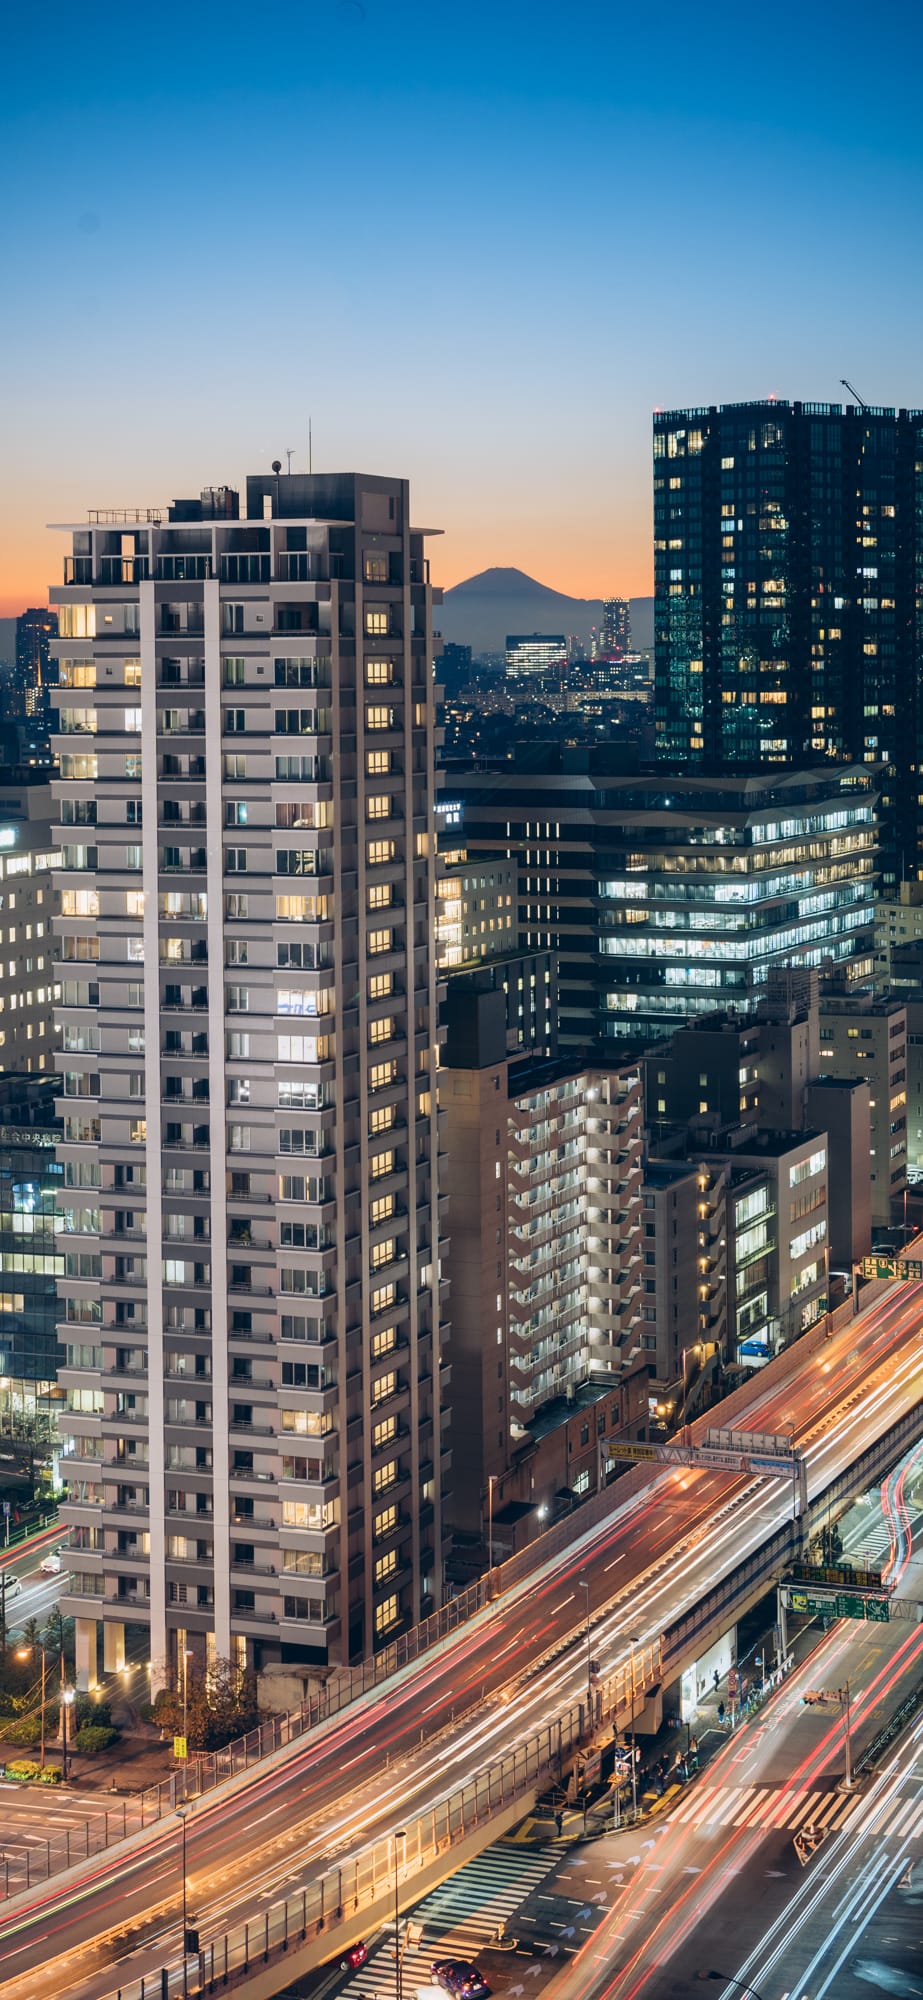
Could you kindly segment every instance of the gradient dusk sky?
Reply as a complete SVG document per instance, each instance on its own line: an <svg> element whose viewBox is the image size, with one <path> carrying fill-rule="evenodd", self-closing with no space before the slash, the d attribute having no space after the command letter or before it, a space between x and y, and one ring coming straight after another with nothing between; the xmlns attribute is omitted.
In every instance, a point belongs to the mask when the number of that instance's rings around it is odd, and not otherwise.
<svg viewBox="0 0 923 2000"><path fill-rule="evenodd" d="M155 504L263 469L293 448L293 470L305 467L308 415L313 417L314 467L407 474L417 520L446 530L434 549L434 579L447 585L489 564L516 564L557 588L583 595L651 589L650 421L652 408L776 395L839 402L844 374L870 404L923 405L920 74L923 34L919 4L659 5L390 0L167 0L149 7L14 0L3 49L5 282L0 614L45 602L64 550L45 522L84 519L88 507Z"/></svg>

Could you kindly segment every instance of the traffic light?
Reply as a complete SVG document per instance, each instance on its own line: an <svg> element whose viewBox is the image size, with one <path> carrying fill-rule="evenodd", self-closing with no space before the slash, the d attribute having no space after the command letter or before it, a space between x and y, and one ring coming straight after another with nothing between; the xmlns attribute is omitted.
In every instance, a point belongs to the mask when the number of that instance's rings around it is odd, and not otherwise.
<svg viewBox="0 0 923 2000"><path fill-rule="evenodd" d="M190 1955L198 1955L200 1951L200 1935L198 1927L188 1926L184 1932L184 1951Z"/></svg>

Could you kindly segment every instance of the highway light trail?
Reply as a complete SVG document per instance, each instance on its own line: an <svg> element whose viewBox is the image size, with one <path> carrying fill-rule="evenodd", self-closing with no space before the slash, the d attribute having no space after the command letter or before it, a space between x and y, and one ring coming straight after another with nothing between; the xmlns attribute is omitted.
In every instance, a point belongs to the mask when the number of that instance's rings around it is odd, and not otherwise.
<svg viewBox="0 0 923 2000"><path fill-rule="evenodd" d="M630 1660L629 1633L643 1644L670 1627L687 1609L791 1518L792 1493L784 1486L708 1469L663 1467L619 1501L616 1487L610 1514L580 1530L580 1515L574 1518L575 1539L429 1652L292 1746L206 1795L189 1816L189 1866L199 1919L207 1937L258 1909L281 1881L312 1880L328 1865L381 1838L476 1774L501 1747L505 1752L551 1721L585 1690L583 1575L589 1582L593 1648L605 1674ZM838 1475L880 1433L923 1399L922 1285L903 1286L803 1359L795 1372L772 1371L752 1386L743 1423L765 1429L793 1425L798 1443L806 1442L810 1490ZM136 1852L117 1848L59 1882L17 1898L0 1928L5 2000L48 2000L82 1969L81 1994L104 1990L90 1973L126 1949L127 1932L153 1916L158 1928L178 1915L177 1822L172 1819L149 1830ZM138 1971L161 1962L139 1938ZM348 1769L350 1796L344 1799L343 1771Z"/></svg>

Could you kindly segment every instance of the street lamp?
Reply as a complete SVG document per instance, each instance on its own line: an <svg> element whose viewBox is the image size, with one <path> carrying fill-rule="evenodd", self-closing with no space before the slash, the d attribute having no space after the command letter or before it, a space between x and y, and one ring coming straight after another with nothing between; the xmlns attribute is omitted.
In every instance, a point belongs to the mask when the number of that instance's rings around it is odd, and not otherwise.
<svg viewBox="0 0 923 2000"><path fill-rule="evenodd" d="M394 1867L394 1911L395 1933L395 2000L402 2000L402 1958L400 1942L400 1897L398 1863L398 1840L405 1842L404 1854L406 1858L406 1842L407 1836L405 1830L396 1830L393 1837L394 1843L393 1853Z"/></svg>
<svg viewBox="0 0 923 2000"><path fill-rule="evenodd" d="M184 1647L183 1652L183 1732L184 1754L183 1777L183 1799L185 1804L188 1791L189 1747L188 1744L188 1675L189 1661L192 1656L192 1648Z"/></svg>
<svg viewBox="0 0 923 2000"><path fill-rule="evenodd" d="M74 1699L74 1691L64 1686L64 1657L62 1651L61 1660L61 1700L62 1722L62 1782L66 1782L68 1773L68 1755L69 1711Z"/></svg>
<svg viewBox="0 0 923 2000"><path fill-rule="evenodd" d="M641 1642L637 1635L629 1635L630 1653L631 1709L631 1760L632 1804L633 1818L637 1819L637 1776L635 1726L635 1691L634 1652L635 1646Z"/></svg>
<svg viewBox="0 0 923 2000"><path fill-rule="evenodd" d="M489 1601L492 1595L493 1567L493 1491L498 1475L488 1475L488 1560L487 1583L487 1596Z"/></svg>
<svg viewBox="0 0 923 2000"><path fill-rule="evenodd" d="M188 1949L190 1938L188 1920L187 1836L186 1815L187 1807L184 1805L176 1808L181 1826L182 1919L182 1968L184 2000L188 2000Z"/></svg>

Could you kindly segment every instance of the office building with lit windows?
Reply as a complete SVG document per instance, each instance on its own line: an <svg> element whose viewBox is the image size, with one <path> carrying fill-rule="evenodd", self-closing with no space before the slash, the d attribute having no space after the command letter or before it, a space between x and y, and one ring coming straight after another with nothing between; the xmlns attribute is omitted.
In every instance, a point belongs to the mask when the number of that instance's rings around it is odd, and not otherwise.
<svg viewBox="0 0 923 2000"><path fill-rule="evenodd" d="M59 608L62 913L59 921L65 1054L62 1159L70 1220L60 1306L67 1396L70 1580L61 1608L76 1619L79 1678L93 1681L101 1619L106 1667L118 1666L130 1623L146 1628L156 1685L190 1650L252 1666L323 1665L367 1656L440 1602L447 1372L441 1353L437 1171L433 652L428 567L405 481L353 474L248 478L244 503L223 487L160 512L95 514L73 530Z"/></svg>
<svg viewBox="0 0 923 2000"><path fill-rule="evenodd" d="M654 417L655 595L655 703L658 750L666 759L713 770L762 764L800 766L865 762L883 766L883 881L891 886L915 864L921 818L916 769L920 754L923 623L918 581L923 550L923 412L773 401L659 412Z"/></svg>
<svg viewBox="0 0 923 2000"><path fill-rule="evenodd" d="M559 954L559 1045L562 1052L619 1038L669 1033L683 1020L719 1009L753 1012L764 998L773 969L831 967L869 979L878 849L876 773L863 764L803 772L769 771L749 776L626 774L605 750L563 754L548 746L528 746L513 764L452 775L452 796L469 862L484 848L518 859L519 931L522 948L551 949Z"/></svg>

